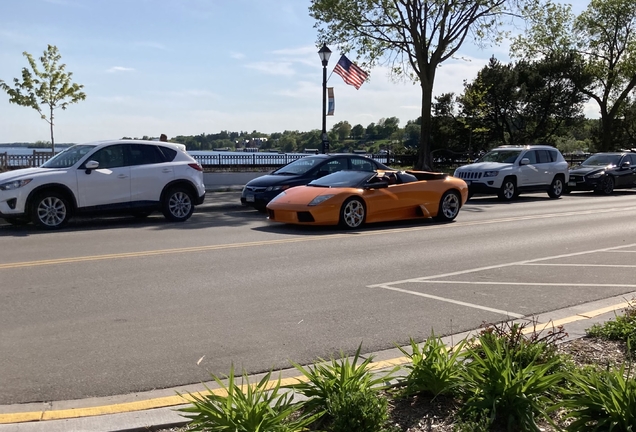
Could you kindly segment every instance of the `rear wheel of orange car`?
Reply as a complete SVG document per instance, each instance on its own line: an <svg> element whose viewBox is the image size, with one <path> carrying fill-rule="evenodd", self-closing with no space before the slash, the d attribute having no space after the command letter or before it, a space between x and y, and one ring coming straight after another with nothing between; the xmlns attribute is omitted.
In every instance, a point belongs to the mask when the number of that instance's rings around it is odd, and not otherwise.
<svg viewBox="0 0 636 432"><path fill-rule="evenodd" d="M461 207L461 198L458 192L454 191L446 191L442 196L439 205L438 213L435 217L435 219L441 222L449 222L455 219L458 214Z"/></svg>
<svg viewBox="0 0 636 432"><path fill-rule="evenodd" d="M360 198L352 197L347 199L342 206L340 213L340 225L345 228L350 229L354 229L360 227L364 223L366 215L366 209L363 201Z"/></svg>

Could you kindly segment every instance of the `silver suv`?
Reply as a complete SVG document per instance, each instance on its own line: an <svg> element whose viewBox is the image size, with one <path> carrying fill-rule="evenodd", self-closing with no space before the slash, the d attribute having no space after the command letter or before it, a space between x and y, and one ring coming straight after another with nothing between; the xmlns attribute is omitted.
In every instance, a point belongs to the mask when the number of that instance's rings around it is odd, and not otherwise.
<svg viewBox="0 0 636 432"><path fill-rule="evenodd" d="M533 145L531 146L504 146L493 149L480 158L474 163L462 166L456 169L454 176L463 179L469 186L469 198L474 194L484 194L497 195L501 200L509 201L515 198L522 192L547 192L550 198L559 198L563 193L569 177L568 165L560 152L554 147L543 145Z"/></svg>

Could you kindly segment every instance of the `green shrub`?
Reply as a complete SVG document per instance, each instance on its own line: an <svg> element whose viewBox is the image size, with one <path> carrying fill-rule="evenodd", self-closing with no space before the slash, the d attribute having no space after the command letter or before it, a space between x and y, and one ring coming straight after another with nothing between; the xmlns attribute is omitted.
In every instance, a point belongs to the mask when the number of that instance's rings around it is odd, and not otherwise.
<svg viewBox="0 0 636 432"><path fill-rule="evenodd" d="M330 432L378 432L386 430L385 426L389 418L388 411L388 400L377 392L367 391L362 392L348 393L337 393L332 395L327 401L327 411L331 419L328 425Z"/></svg>
<svg viewBox="0 0 636 432"><path fill-rule="evenodd" d="M610 340L615 340L627 342L630 339L636 342L636 304L632 303L629 303L623 314L616 316L614 320L607 321L601 325L597 324L586 330L587 335ZM631 347L636 349L636 343Z"/></svg>
<svg viewBox="0 0 636 432"><path fill-rule="evenodd" d="M464 418L473 418L483 412L489 412L490 424L503 426L510 431L539 431L534 417L542 417L551 422L545 408L553 402L546 396L562 379L561 373L552 373L561 361L557 356L550 357L541 363L537 362L540 356L531 345L521 344L516 347L510 346L505 338L482 335L478 340L481 344L479 348L473 347L468 349L468 363L463 373L462 396L464 404L459 414ZM531 354L520 352L528 348Z"/></svg>
<svg viewBox="0 0 636 432"><path fill-rule="evenodd" d="M418 394L429 395L435 397L439 395L452 395L460 382L461 372L463 368L463 360L460 354L466 341L461 341L455 348L448 348L442 340L432 333L421 347L412 339L410 340L411 354L401 347L397 348L410 359L410 363L405 367L410 373L400 382L404 387L402 393L405 397Z"/></svg>
<svg viewBox="0 0 636 432"><path fill-rule="evenodd" d="M344 424L348 421L366 426L369 414L369 406L374 404L380 390L386 389L389 383L398 367L381 374L375 374L370 370L371 356L359 364L361 346L359 346L351 362L342 352L340 359L333 359L329 362L321 359L318 364L306 368L296 363L291 362L304 376L306 380L289 386L306 397L304 407L307 413L317 416L317 424ZM344 402L350 396L366 402L360 406ZM374 429L352 429L348 432L365 431L382 431L383 424L376 424ZM375 407L385 410L374 414L381 418L388 416L385 403Z"/></svg>
<svg viewBox="0 0 636 432"><path fill-rule="evenodd" d="M289 392L281 392L280 377L273 387L270 383L271 371L257 384L250 384L247 375L243 372L242 385L236 385L233 365L228 378L228 383L226 387L219 378L213 375L214 379L226 394L222 395L216 394L206 386L207 394L190 394L184 398L192 401L192 405L178 410L185 413L183 416L191 420L188 430L214 432L226 431L239 432L293 432L305 430L307 426L313 422L314 418L300 412L303 403L293 403L293 394Z"/></svg>
<svg viewBox="0 0 636 432"><path fill-rule="evenodd" d="M617 369L600 370L592 367L585 368L574 372L570 377L568 389L564 391L566 399L562 402L562 406L571 410L566 417L573 419L572 423L568 425L567 430L576 432L599 431L630 432L636 431L636 377L631 376L631 369L626 370L624 365Z"/></svg>

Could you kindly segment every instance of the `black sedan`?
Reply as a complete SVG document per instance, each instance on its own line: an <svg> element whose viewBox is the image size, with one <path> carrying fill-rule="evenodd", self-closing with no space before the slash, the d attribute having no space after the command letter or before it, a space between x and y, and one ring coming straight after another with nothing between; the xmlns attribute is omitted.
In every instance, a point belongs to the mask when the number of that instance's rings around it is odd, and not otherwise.
<svg viewBox="0 0 636 432"><path fill-rule="evenodd" d="M570 169L569 174L568 191L593 191L607 195L610 195L616 189L636 188L636 151L626 152L598 153L591 156L578 166Z"/></svg>
<svg viewBox="0 0 636 432"><path fill-rule="evenodd" d="M303 157L280 168L267 175L256 178L247 183L243 189L241 199L243 205L251 206L260 211L265 211L266 205L281 192L291 187L305 185L314 180L335 172L343 170L371 171L392 169L383 164L364 156L352 154L320 154Z"/></svg>

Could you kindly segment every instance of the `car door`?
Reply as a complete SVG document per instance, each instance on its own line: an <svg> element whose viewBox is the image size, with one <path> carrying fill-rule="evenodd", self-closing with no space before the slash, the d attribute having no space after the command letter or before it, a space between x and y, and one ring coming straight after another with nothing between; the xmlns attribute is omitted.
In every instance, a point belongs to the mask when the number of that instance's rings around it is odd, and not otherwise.
<svg viewBox="0 0 636 432"><path fill-rule="evenodd" d="M554 162L550 150L541 149L539 150L535 150L537 157L537 180L539 185L550 185L556 173Z"/></svg>
<svg viewBox="0 0 636 432"><path fill-rule="evenodd" d="M131 171L131 201L136 204L141 204L155 202L159 202L164 186L175 178L174 168L171 163L165 161L164 156L155 145L131 144L129 147L129 163Z"/></svg>
<svg viewBox="0 0 636 432"><path fill-rule="evenodd" d="M538 156L536 150L527 150L522 156L520 160L526 158L529 160L529 164L519 166L519 172L518 187L534 186L535 185L540 184L540 180L541 176L539 173L538 164Z"/></svg>
<svg viewBox="0 0 636 432"><path fill-rule="evenodd" d="M624 162L629 162L630 164L629 168L621 170L622 174L621 178L622 178L621 186L624 187L631 188L636 187L636 155L632 154L627 154L622 158L621 164Z"/></svg>
<svg viewBox="0 0 636 432"><path fill-rule="evenodd" d="M131 198L131 184L130 167L126 165L126 147L123 143L100 148L87 158L86 161L95 161L99 163L97 169L89 170L84 169L85 163L76 171L78 190L78 207L108 206L120 206L129 203Z"/></svg>

